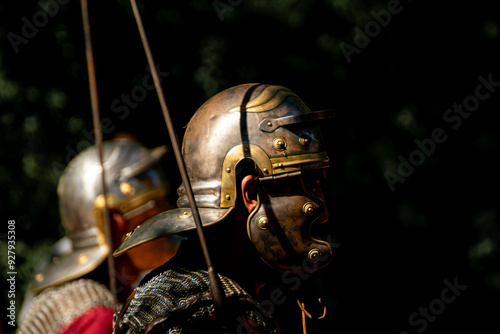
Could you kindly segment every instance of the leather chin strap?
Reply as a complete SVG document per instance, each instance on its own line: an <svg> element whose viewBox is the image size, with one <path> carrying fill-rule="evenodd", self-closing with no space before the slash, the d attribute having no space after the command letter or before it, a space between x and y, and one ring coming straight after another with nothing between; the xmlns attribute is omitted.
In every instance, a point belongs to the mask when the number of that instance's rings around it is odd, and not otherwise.
<svg viewBox="0 0 500 334"><path fill-rule="evenodd" d="M326 313L326 305L323 304L323 314L317 317L313 317L310 312L308 312L305 308L305 304L299 301L301 300L297 299L297 303L302 312L302 320L303 334L307 334L306 321L306 317L311 319L315 319L317 320L322 319L325 317ZM322 303L321 298L319 298L318 301L321 305Z"/></svg>

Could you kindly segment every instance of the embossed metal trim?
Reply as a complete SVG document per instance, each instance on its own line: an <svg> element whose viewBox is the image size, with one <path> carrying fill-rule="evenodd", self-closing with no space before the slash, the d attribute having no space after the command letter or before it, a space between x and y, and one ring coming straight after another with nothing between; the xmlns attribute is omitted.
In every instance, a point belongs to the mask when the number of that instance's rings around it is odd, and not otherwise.
<svg viewBox="0 0 500 334"><path fill-rule="evenodd" d="M289 96L299 97L287 88L280 86L274 85L265 87L262 91L257 97L250 101L244 106L238 106L233 108L228 112L233 112L237 111L244 112L263 112L271 110L279 106Z"/></svg>

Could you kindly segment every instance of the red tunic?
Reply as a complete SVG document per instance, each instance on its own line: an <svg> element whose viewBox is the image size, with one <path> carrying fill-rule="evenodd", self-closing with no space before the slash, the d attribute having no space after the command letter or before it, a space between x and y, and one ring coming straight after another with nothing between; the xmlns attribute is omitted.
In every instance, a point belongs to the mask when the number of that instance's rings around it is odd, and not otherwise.
<svg viewBox="0 0 500 334"><path fill-rule="evenodd" d="M114 310L108 307L100 306L90 309L67 324L56 333L59 334L109 334L113 332L113 318Z"/></svg>

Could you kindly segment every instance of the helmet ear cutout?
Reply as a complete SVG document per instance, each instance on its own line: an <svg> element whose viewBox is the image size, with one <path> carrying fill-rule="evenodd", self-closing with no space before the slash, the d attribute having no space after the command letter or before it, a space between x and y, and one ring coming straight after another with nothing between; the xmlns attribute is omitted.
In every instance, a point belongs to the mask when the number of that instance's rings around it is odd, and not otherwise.
<svg viewBox="0 0 500 334"><path fill-rule="evenodd" d="M258 187L258 183L259 173L258 168L254 161L250 158L244 158L238 161L234 169L236 194L235 200L236 202L241 201L240 204L244 205L247 209L249 213L255 208L257 201Z"/></svg>
<svg viewBox="0 0 500 334"><path fill-rule="evenodd" d="M240 191L238 183L238 176L245 175L245 173L249 173L257 175L268 175L271 171L271 162L267 154L258 146L249 144L244 144L233 147L227 154L224 159L222 169L220 207L225 208L234 207L236 203L237 191Z"/></svg>

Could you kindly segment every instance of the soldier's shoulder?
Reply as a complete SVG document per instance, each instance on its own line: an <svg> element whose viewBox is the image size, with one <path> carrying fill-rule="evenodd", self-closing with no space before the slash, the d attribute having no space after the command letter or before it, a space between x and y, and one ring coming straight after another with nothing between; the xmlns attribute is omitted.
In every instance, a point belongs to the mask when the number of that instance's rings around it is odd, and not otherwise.
<svg viewBox="0 0 500 334"><path fill-rule="evenodd" d="M79 279L59 286L46 289L34 298L19 328L18 333L54 333L66 326L76 319L90 310L96 308L104 308L112 310L116 309L117 304L112 294L106 286L101 283L88 279Z"/></svg>
<svg viewBox="0 0 500 334"><path fill-rule="evenodd" d="M191 270L177 266L158 273L136 289L134 295L126 309L115 320L115 327L119 326L121 332L132 333L154 332L171 333L196 333L199 328L204 329L221 326L215 320L215 313L210 290L210 284L207 271L201 270ZM224 276L219 275L226 296L227 308L231 314L231 322L246 324L250 318L256 326L263 326L265 317L256 313L256 304L247 292L242 289L235 281ZM272 329L265 333L274 333Z"/></svg>

